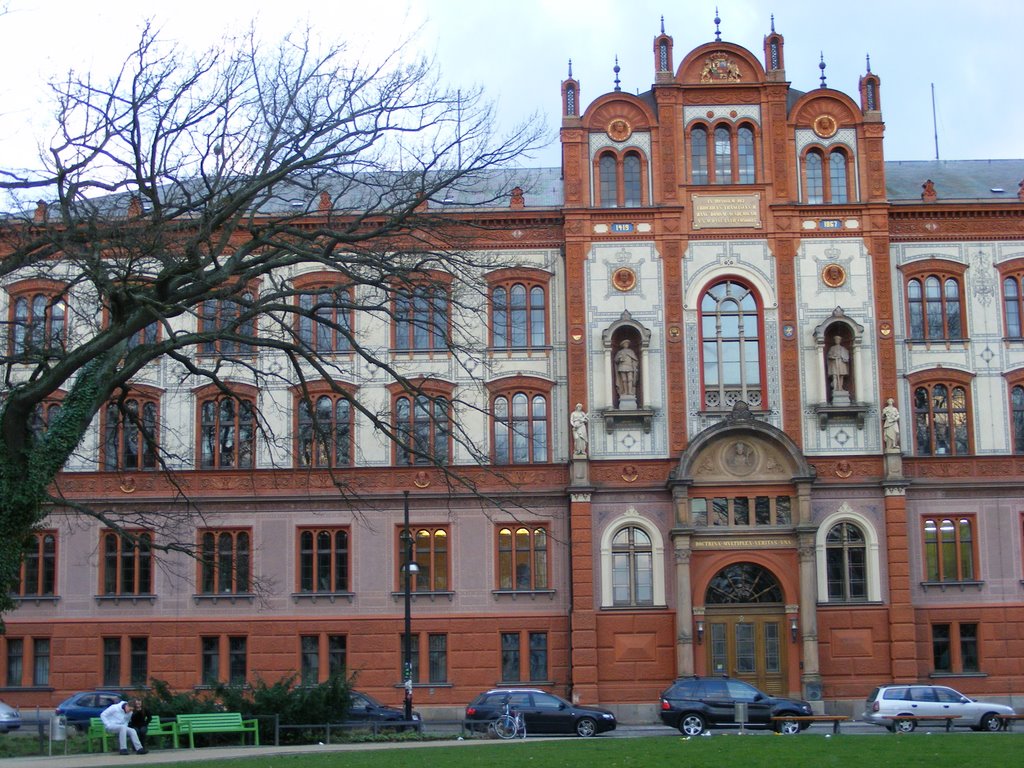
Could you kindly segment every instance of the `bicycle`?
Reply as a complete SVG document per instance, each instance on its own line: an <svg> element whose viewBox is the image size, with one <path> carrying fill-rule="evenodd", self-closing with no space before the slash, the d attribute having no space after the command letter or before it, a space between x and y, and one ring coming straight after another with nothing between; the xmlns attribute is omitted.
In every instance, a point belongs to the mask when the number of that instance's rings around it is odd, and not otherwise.
<svg viewBox="0 0 1024 768"><path fill-rule="evenodd" d="M525 740L526 736L526 725L522 714L517 710L512 709L510 703L506 701L504 707L504 712L492 723L492 727L495 733L499 738L507 740L519 737Z"/></svg>

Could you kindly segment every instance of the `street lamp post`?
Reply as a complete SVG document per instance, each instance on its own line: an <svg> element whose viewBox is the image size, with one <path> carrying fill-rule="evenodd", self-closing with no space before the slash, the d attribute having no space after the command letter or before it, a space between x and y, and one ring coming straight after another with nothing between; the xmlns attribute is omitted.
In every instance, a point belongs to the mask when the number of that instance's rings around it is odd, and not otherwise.
<svg viewBox="0 0 1024 768"><path fill-rule="evenodd" d="M418 568L413 561L413 539L409 525L409 491L404 491L404 525L402 533L404 548L403 556L404 562L402 569L404 580L404 647L403 674L405 695L404 700L404 720L412 722L413 698L411 632L411 578L413 573L417 572Z"/></svg>

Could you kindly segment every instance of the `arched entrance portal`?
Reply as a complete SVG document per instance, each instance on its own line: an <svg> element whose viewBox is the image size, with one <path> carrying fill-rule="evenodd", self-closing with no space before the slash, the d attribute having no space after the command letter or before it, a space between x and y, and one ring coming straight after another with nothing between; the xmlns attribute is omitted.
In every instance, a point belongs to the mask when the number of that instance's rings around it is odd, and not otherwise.
<svg viewBox="0 0 1024 768"><path fill-rule="evenodd" d="M718 571L710 581L705 594L706 667L710 674L731 676L748 682L773 695L784 695L788 689L787 680L785 637L785 608L783 590L774 575L761 565L749 562L738 562L727 566Z"/></svg>

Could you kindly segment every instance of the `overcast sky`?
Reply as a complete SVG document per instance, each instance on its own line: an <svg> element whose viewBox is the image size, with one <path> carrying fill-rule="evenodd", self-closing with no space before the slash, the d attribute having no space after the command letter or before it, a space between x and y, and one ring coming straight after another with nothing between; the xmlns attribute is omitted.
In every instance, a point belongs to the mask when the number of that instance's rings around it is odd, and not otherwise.
<svg viewBox="0 0 1024 768"><path fill-rule="evenodd" d="M365 57L389 50L412 33L419 50L435 56L444 77L456 88L480 84L498 104L501 119L510 124L540 110L554 138L559 124L560 84L571 58L583 106L613 88L613 62L618 55L623 91L648 91L654 77L652 44L664 15L665 32L673 36L675 65L693 48L714 39L716 4L720 13L722 39L747 47L762 61L763 39L774 13L776 31L784 35L786 74L794 88L805 91L819 87L819 56L825 55L827 85L854 97L869 54L872 71L880 77L887 160L930 160L935 156L932 98L934 84L940 159L1024 158L1024 99L1019 78L1024 22L1024 0L869 0L829 5L805 0L429 0L94 0L0 0L7 8L0 25L0 167L32 165L36 144L50 135L46 82L71 68L105 76L113 72L137 40L142 21L151 18L167 37L199 50L254 22L265 40L310 23L324 38L348 40ZM557 166L561 158L555 144L537 155L532 165Z"/></svg>

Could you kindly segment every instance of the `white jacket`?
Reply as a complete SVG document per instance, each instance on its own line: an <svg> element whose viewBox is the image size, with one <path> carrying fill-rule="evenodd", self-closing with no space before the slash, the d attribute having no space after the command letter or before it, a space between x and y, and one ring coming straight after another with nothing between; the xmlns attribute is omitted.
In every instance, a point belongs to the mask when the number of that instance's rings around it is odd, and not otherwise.
<svg viewBox="0 0 1024 768"><path fill-rule="evenodd" d="M124 702L116 702L105 709L100 715L102 721L104 726L107 730L118 730L122 727L127 726L130 720L131 715L130 711L124 711L123 706Z"/></svg>

